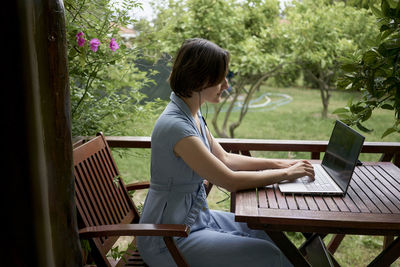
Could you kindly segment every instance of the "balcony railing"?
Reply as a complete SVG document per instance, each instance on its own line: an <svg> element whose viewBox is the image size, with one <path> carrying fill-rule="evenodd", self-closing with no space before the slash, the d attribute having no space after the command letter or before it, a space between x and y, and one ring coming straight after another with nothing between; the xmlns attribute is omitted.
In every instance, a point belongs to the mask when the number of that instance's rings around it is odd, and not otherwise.
<svg viewBox="0 0 400 267"><path fill-rule="evenodd" d="M310 159L321 159L321 153L325 152L328 142L329 141L317 141L295 140L279 140L257 139L233 139L217 138L216 140L220 143L225 150L232 152L250 156L252 151L276 151L299 152L310 152ZM396 166L400 167L400 142L365 142L362 149L361 153L381 154L379 161L392 161ZM108 136L106 139L110 147L121 148L151 148L151 141L150 137L126 136Z"/></svg>

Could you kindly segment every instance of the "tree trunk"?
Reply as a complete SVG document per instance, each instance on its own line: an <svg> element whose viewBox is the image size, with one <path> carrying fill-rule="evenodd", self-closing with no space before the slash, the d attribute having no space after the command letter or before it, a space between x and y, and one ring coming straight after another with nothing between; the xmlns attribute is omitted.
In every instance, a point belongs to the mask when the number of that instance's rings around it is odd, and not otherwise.
<svg viewBox="0 0 400 267"><path fill-rule="evenodd" d="M319 70L319 77L316 77L314 73L313 74L310 70L306 70L309 75L318 85L320 91L323 108L321 114L322 118L327 118L328 112L329 101L331 94L330 95L329 80L331 79L332 75L332 74L327 75L329 76L324 77L322 70ZM326 82L324 78L328 78L328 82Z"/></svg>
<svg viewBox="0 0 400 267"><path fill-rule="evenodd" d="M330 97L331 96L329 88L326 88L326 86L323 86L323 88L320 88L321 97L323 106L322 113L322 118L327 118L328 113L328 109Z"/></svg>

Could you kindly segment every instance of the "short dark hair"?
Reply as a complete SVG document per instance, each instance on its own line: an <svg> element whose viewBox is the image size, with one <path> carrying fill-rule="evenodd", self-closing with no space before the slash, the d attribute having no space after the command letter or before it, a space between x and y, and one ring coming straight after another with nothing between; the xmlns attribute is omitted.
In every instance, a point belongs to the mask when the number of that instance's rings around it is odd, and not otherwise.
<svg viewBox="0 0 400 267"><path fill-rule="evenodd" d="M169 77L170 88L180 97L191 97L192 92L199 92L208 87L214 86L222 82L228 72L229 61L230 57L228 52L217 45L207 40L199 38L194 38L184 41L178 52L174 61L171 73Z"/></svg>

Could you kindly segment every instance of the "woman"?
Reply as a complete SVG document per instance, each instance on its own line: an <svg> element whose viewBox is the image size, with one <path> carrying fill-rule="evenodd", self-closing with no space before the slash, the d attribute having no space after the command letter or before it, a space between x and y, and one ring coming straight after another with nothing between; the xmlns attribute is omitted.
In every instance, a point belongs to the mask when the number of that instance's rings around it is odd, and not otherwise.
<svg viewBox="0 0 400 267"><path fill-rule="evenodd" d="M191 228L188 238L176 238L177 246L190 266L243 266L247 263L251 266L286 266L290 264L281 252L263 231L250 230L245 224L235 222L233 213L209 210L203 183L203 178L232 192L243 189L259 187L308 175L314 177L313 167L306 161L273 160L249 157L227 153L213 137L207 128L199 107L205 102L216 103L220 102L222 92L229 87L225 77L228 72L229 53L213 43L203 39L188 39L183 43L175 59L169 79L171 90L171 101L156 122L152 135L151 174L150 188L144 206L140 223L185 224ZM176 266L161 237L138 237L138 248L145 262L151 266Z"/></svg>

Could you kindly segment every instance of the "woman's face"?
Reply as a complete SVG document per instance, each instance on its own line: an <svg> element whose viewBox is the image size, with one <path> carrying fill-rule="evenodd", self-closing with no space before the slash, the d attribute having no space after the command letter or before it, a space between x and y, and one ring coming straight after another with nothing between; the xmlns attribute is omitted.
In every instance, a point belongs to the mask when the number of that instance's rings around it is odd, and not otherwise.
<svg viewBox="0 0 400 267"><path fill-rule="evenodd" d="M224 78L224 80L219 84L211 87L205 88L205 89L201 91L201 95L204 100L211 103L219 103L221 100L221 96L223 91L227 89L229 87L228 82L226 78Z"/></svg>

